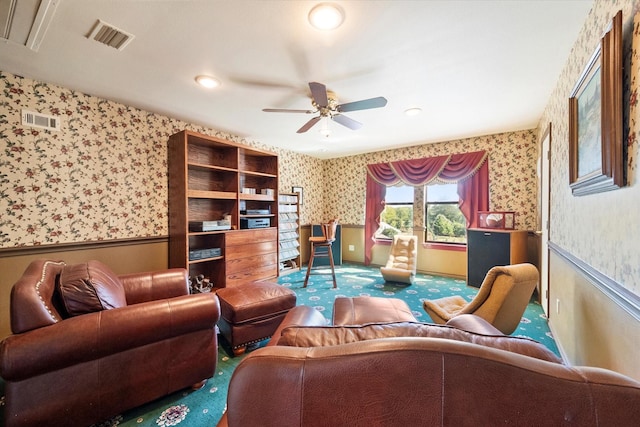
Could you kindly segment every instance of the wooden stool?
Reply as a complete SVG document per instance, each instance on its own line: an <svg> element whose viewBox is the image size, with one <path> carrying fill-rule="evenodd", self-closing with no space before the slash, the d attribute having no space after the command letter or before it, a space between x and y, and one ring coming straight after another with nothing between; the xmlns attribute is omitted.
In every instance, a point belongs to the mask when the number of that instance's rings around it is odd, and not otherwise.
<svg viewBox="0 0 640 427"><path fill-rule="evenodd" d="M333 220L328 223L321 224L321 228L323 236L312 237L308 238L311 245L311 252L306 275L303 287L307 287L308 281L313 265L314 257L329 257L333 280L333 288L337 288L337 284L333 259L332 244L335 240L336 231L338 223L338 220ZM327 249L316 252L317 247L325 248Z"/></svg>

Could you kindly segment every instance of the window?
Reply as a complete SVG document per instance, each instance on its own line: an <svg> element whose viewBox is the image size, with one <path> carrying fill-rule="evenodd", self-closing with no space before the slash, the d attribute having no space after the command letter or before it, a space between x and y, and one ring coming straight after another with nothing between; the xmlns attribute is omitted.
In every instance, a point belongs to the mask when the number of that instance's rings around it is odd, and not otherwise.
<svg viewBox="0 0 640 427"><path fill-rule="evenodd" d="M414 187L405 185L399 186L390 186L386 188L385 208L381 214L379 227L376 231L375 238L382 240L392 240L395 234L413 234L413 215L414 193Z"/></svg>
<svg viewBox="0 0 640 427"><path fill-rule="evenodd" d="M426 218L425 241L434 243L466 244L466 220L458 206L459 201L459 197L457 193L457 184L434 184L426 186L425 216Z"/></svg>

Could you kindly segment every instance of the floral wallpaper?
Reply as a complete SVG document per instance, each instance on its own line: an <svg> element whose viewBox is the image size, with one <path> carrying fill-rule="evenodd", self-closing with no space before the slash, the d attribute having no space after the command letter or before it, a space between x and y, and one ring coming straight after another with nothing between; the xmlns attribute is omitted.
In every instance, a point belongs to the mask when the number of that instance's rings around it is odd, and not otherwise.
<svg viewBox="0 0 640 427"><path fill-rule="evenodd" d="M636 244L640 239L640 224L636 215L640 210L640 189L637 176L638 143L640 130L640 110L638 106L638 86L640 75L640 18L637 14L640 4L639 0L596 0L594 5L574 46L572 52L553 92L538 127L539 135L551 124L551 222L550 240L602 273L636 294L640 296L640 252ZM596 48L603 33L619 9L623 12L624 78L624 128L627 157L627 186L618 190L574 198L569 186L568 100L578 79Z"/></svg>
<svg viewBox="0 0 640 427"><path fill-rule="evenodd" d="M489 151L490 209L501 211L516 211L516 229L532 230L536 229L537 183L536 173L537 139L535 131L527 130L438 143L418 145L410 147L327 160L324 166L325 187L332 189L325 193L324 214L327 218L336 216L340 218L342 223L365 225L366 164L484 150ZM416 223L422 219L421 215L416 218Z"/></svg>
<svg viewBox="0 0 640 427"><path fill-rule="evenodd" d="M291 191L291 185L303 186L307 194L323 194L322 162L318 159L240 139L234 136L49 84L39 82L0 71L0 153L0 248L168 235L167 180L167 140L172 133L187 129L274 151L279 153L280 191ZM53 131L21 126L21 108L63 117L61 131ZM322 209L322 199L311 197L302 208L302 222L317 220L313 215Z"/></svg>
<svg viewBox="0 0 640 427"><path fill-rule="evenodd" d="M299 187L303 187L303 203L300 207L300 223L303 224L319 223L324 220L322 213L323 211L323 195L325 191L325 186L323 178L323 161L319 159L305 155L298 154L285 150L280 150L272 148L269 150L279 152L279 188L280 192L291 192L293 186Z"/></svg>
<svg viewBox="0 0 640 427"><path fill-rule="evenodd" d="M365 165L369 163L485 149L490 152L491 210L517 210L517 227L525 229L535 228L535 135L533 130L418 146L329 160L323 160L239 138L231 135L50 84L40 82L0 71L0 149L3 154L0 160L0 248L144 237L163 236L168 234L167 205L167 140L170 135L184 128L277 152L279 156L280 192L290 192L293 186L304 187L304 203L301 207L301 224L317 223L333 216L339 217L344 224L364 225ZM63 117L62 126L58 132L23 126L19 122L21 108Z"/></svg>

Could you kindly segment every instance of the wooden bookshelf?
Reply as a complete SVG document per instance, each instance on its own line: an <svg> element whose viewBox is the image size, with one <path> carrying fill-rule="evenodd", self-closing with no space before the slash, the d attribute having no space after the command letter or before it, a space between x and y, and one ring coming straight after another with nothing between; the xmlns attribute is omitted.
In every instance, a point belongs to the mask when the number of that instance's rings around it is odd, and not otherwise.
<svg viewBox="0 0 640 427"><path fill-rule="evenodd" d="M237 143L185 130L171 136L168 143L169 203L169 266L187 268L191 278L201 274L213 281L215 287L233 286L249 281L278 276L277 254L278 250L278 159L275 153L250 147ZM268 228L241 229L241 218L268 219ZM189 224L207 222L211 224L226 218L230 220L215 227L229 227L209 231L193 230ZM201 258L199 250L220 249L220 254Z"/></svg>

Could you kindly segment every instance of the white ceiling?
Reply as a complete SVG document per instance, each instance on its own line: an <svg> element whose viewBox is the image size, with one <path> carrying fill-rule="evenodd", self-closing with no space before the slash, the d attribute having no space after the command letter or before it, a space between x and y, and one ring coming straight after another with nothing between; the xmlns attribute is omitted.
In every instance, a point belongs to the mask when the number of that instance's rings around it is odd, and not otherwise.
<svg viewBox="0 0 640 427"><path fill-rule="evenodd" d="M39 80L221 130L253 140L322 158L330 158L383 149L535 128L592 4L593 0L407 1L336 1L347 14L343 26L332 32L315 30L307 22L308 11L319 1L236 0L156 0L52 0L58 6L38 52L12 42L0 42L0 70ZM311 109L308 81L321 82L336 93L341 103L382 96L389 100L385 108L351 112L346 115L364 124L357 132L331 122L332 137L324 140L317 125L304 135L295 133L312 115L262 112L263 108ZM122 52L87 38L98 18L136 36ZM223 82L217 90L202 90L193 79L200 74L213 74ZM410 117L402 113L409 107L421 107L422 115Z"/></svg>

